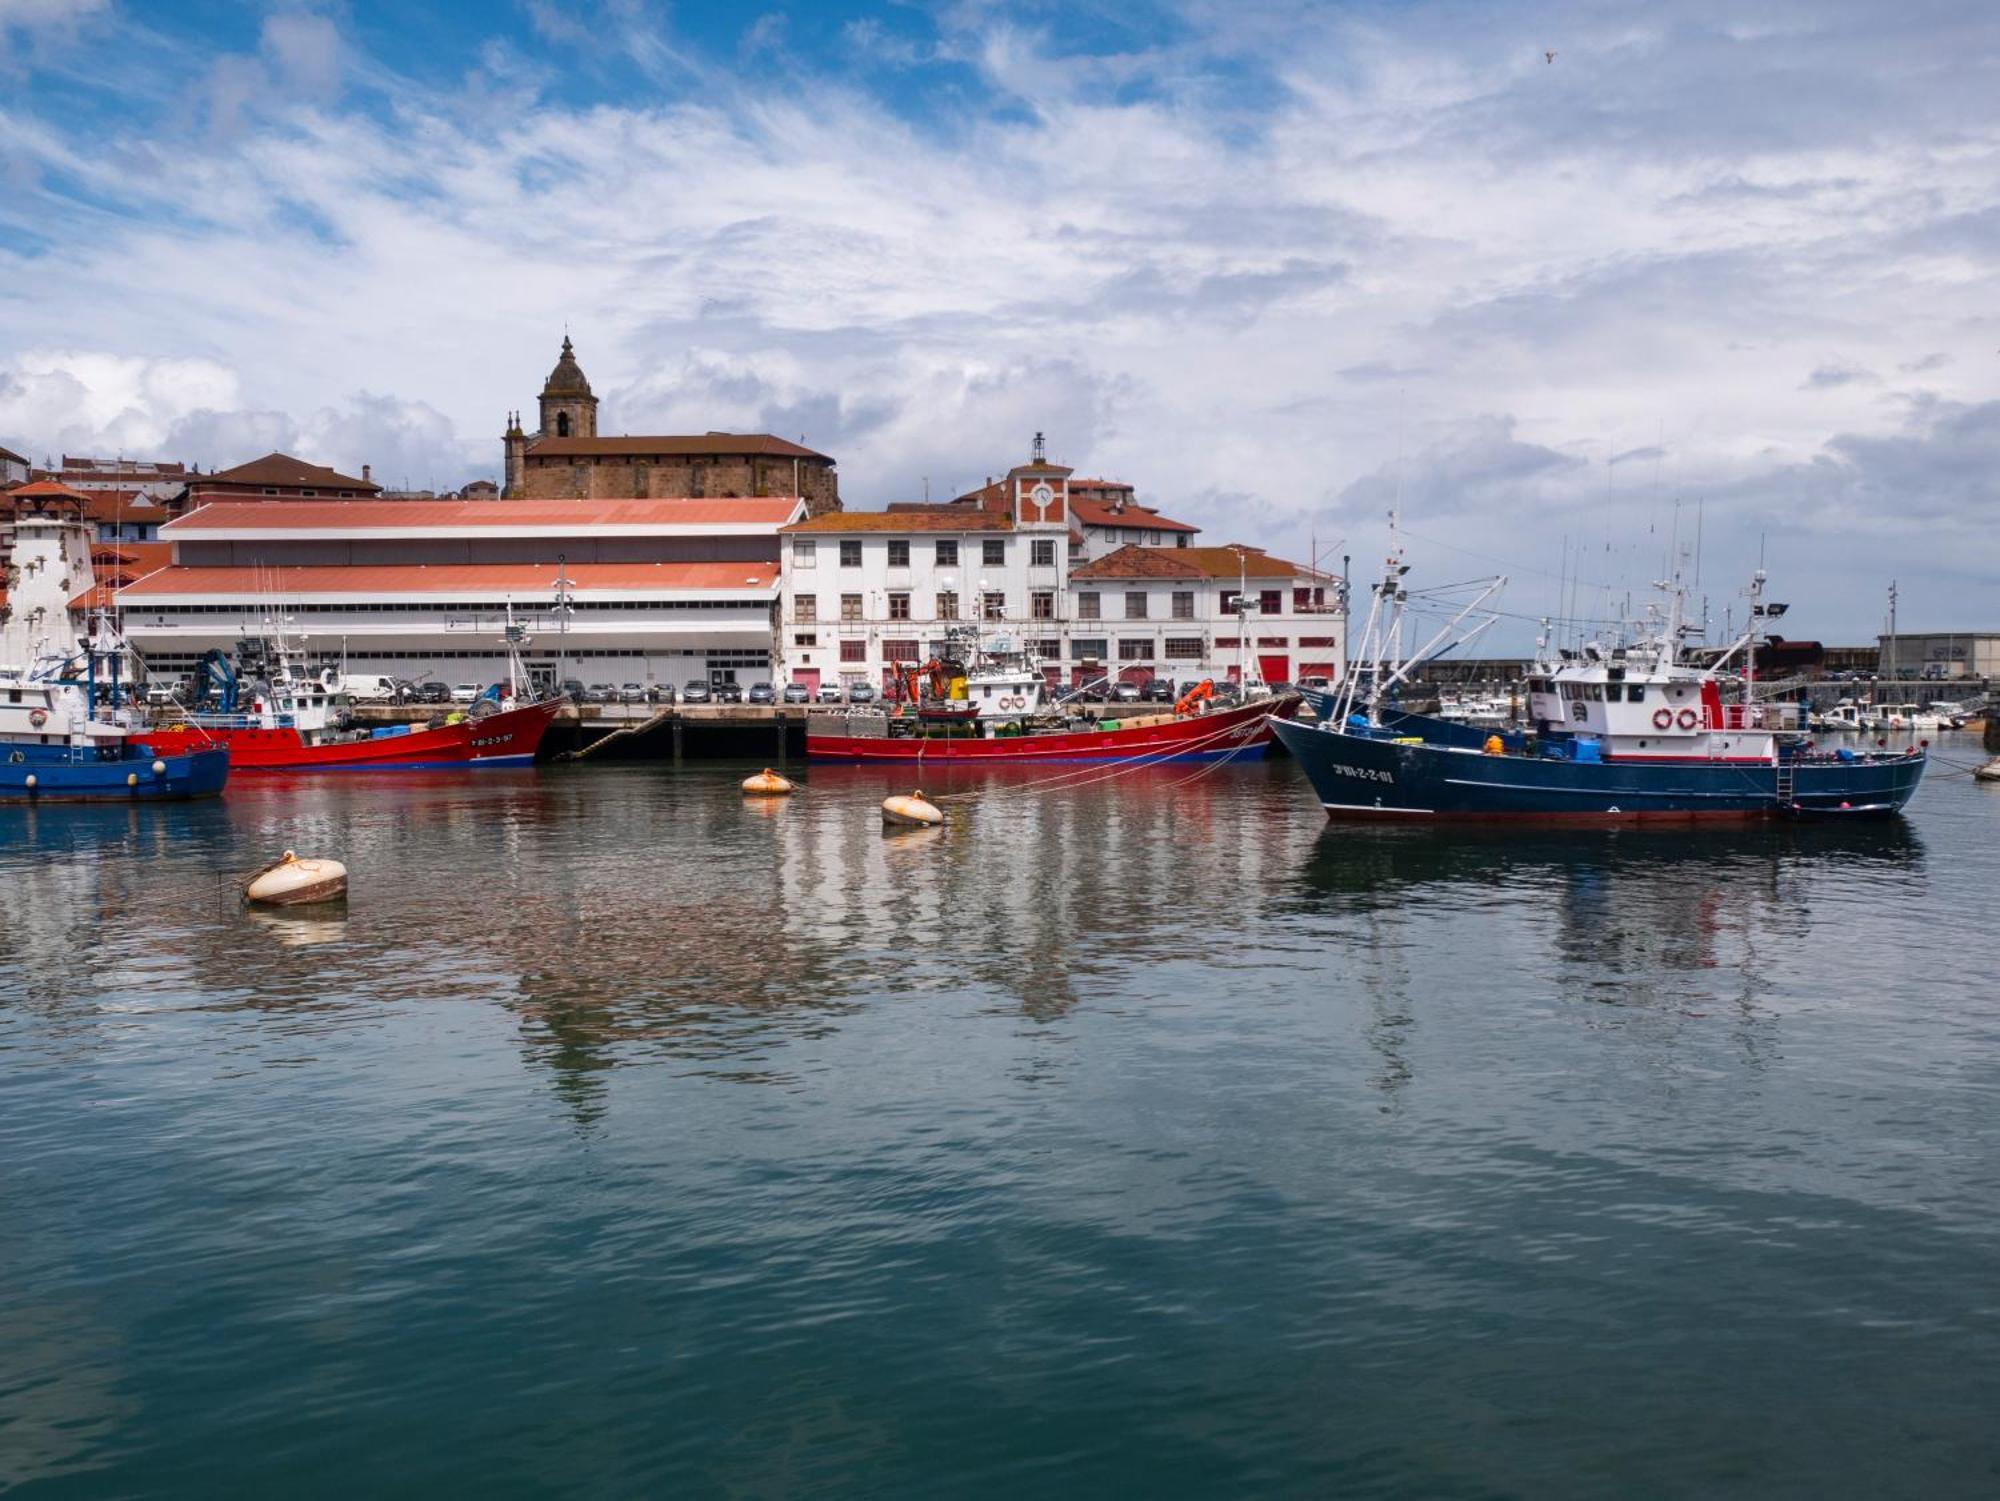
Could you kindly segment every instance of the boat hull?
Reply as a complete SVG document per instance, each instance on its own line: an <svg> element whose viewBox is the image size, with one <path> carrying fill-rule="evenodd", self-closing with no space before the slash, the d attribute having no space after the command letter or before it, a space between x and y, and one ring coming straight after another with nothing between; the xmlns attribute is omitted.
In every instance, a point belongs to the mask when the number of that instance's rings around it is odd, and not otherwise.
<svg viewBox="0 0 2000 1501"><path fill-rule="evenodd" d="M1470 748L1436 743L1398 744L1393 740L1280 723L1274 730L1303 769L1329 816L1338 819L1525 819L1550 822L1628 823L1738 821L1776 817L1853 817L1896 813L1917 789L1928 758L1922 754L1849 759L1817 758L1793 762L1790 794L1781 794L1778 768L1765 761L1619 760L1593 763L1522 756L1488 756Z"/></svg>
<svg viewBox="0 0 2000 1501"><path fill-rule="evenodd" d="M71 757L66 747L8 746L0 750L0 802L119 802L184 800L221 794L231 768L229 753L223 748L202 748L170 754L148 748L115 758Z"/></svg>
<svg viewBox="0 0 2000 1501"><path fill-rule="evenodd" d="M964 764L1111 762L1140 758L1165 762L1260 758L1268 751L1274 717L1292 712L1297 700L1288 698L1222 711L1109 730L1069 731L996 738L834 735L807 730L807 759L821 762Z"/></svg>
<svg viewBox="0 0 2000 1501"><path fill-rule="evenodd" d="M143 738L157 750L188 749L208 744L227 745L236 771L408 771L446 769L525 767L532 764L548 727L567 702L558 699L434 728L412 728L404 733L311 744L290 728L188 726L148 731Z"/></svg>

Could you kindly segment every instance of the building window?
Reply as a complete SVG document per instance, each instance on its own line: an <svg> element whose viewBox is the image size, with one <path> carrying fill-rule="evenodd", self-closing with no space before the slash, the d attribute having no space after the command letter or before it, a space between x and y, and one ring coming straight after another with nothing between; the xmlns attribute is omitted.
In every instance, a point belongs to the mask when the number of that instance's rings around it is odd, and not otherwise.
<svg viewBox="0 0 2000 1501"><path fill-rule="evenodd" d="M862 560L862 543L858 540L842 540L839 545L840 549L840 566L845 567L860 567Z"/></svg>
<svg viewBox="0 0 2000 1501"><path fill-rule="evenodd" d="M794 635L794 647L816 647L817 643L816 632L801 632Z"/></svg>
<svg viewBox="0 0 2000 1501"><path fill-rule="evenodd" d="M1030 643L1032 649L1038 656L1049 659L1054 659L1059 657L1061 653L1061 643L1059 639L1041 638Z"/></svg>
<svg viewBox="0 0 2000 1501"><path fill-rule="evenodd" d="M1005 596L1003 592L985 592L982 597L982 609L983 617L988 620L1002 620L1005 615Z"/></svg>
<svg viewBox="0 0 2000 1501"><path fill-rule="evenodd" d="M858 593L850 593L841 595L841 618L845 621L858 621L862 619L862 595Z"/></svg>
<svg viewBox="0 0 2000 1501"><path fill-rule="evenodd" d="M1004 541L999 539L987 539L982 542L982 562L984 566L1003 566L1005 561L1005 548Z"/></svg>
<svg viewBox="0 0 2000 1501"><path fill-rule="evenodd" d="M892 620L907 620L911 618L909 592L889 592L887 599L887 617Z"/></svg>
<svg viewBox="0 0 2000 1501"><path fill-rule="evenodd" d="M882 644L882 655L884 660L890 662L915 662L920 659L919 644L916 640L885 640Z"/></svg>
<svg viewBox="0 0 2000 1501"><path fill-rule="evenodd" d="M1150 660L1153 655L1152 643L1149 639L1131 638L1120 638L1119 643L1119 659L1126 662Z"/></svg>
<svg viewBox="0 0 2000 1501"><path fill-rule="evenodd" d="M1172 618L1179 620L1189 620L1195 618L1194 591L1174 591L1172 595L1171 608Z"/></svg>
<svg viewBox="0 0 2000 1501"><path fill-rule="evenodd" d="M1146 534L1146 545L1153 546L1161 545L1162 535L1159 530L1148 530Z"/></svg>
<svg viewBox="0 0 2000 1501"><path fill-rule="evenodd" d="M302 498L317 498L317 490L310 488L302 488L299 493Z"/></svg>
<svg viewBox="0 0 2000 1501"><path fill-rule="evenodd" d="M1200 638L1177 637L1168 637L1164 643L1163 655L1168 659L1181 660L1198 660L1202 655L1202 642Z"/></svg>
<svg viewBox="0 0 2000 1501"><path fill-rule="evenodd" d="M955 620L959 618L959 597L957 592L938 592L935 601L935 618L939 620Z"/></svg>
<svg viewBox="0 0 2000 1501"><path fill-rule="evenodd" d="M1283 613L1283 591L1275 589L1259 591L1259 611L1267 615L1277 615Z"/></svg>
<svg viewBox="0 0 2000 1501"><path fill-rule="evenodd" d="M801 595L794 598L794 619L800 622L812 622L817 620L817 597L813 595Z"/></svg>
<svg viewBox="0 0 2000 1501"><path fill-rule="evenodd" d="M1124 616L1128 619L1148 619L1148 594L1143 591L1128 591L1125 595Z"/></svg>
<svg viewBox="0 0 2000 1501"><path fill-rule="evenodd" d="M866 642L858 639L847 639L840 642L840 661L845 663L866 661Z"/></svg>
<svg viewBox="0 0 2000 1501"><path fill-rule="evenodd" d="M1225 615L1237 613L1240 596L1240 591L1225 589L1220 591L1219 600L1219 612Z"/></svg>
<svg viewBox="0 0 2000 1501"><path fill-rule="evenodd" d="M1038 620L1050 620L1055 616L1053 591L1034 591L1030 597L1030 618Z"/></svg>
<svg viewBox="0 0 2000 1501"><path fill-rule="evenodd" d="M887 544L887 562L889 567L908 567L910 563L910 542L906 539L890 539Z"/></svg>
<svg viewBox="0 0 2000 1501"><path fill-rule="evenodd" d="M809 538L795 538L792 543L792 562L794 568L816 568L816 540Z"/></svg>
<svg viewBox="0 0 2000 1501"><path fill-rule="evenodd" d="M1051 539L1035 539L1031 545L1031 565L1037 567L1053 567L1055 563L1055 542Z"/></svg>
<svg viewBox="0 0 2000 1501"><path fill-rule="evenodd" d="M1077 596L1078 618L1085 620L1096 620L1101 618L1101 598L1098 591L1080 591Z"/></svg>
<svg viewBox="0 0 2000 1501"><path fill-rule="evenodd" d="M568 438L571 434L571 426L569 414L565 412L557 413L556 424L556 436L560 438Z"/></svg>
<svg viewBox="0 0 2000 1501"><path fill-rule="evenodd" d="M1176 547L1185 549L1190 545L1188 533L1181 533L1176 535Z"/></svg>
<svg viewBox="0 0 2000 1501"><path fill-rule="evenodd" d="M1315 591L1308 587L1295 587L1292 592L1292 607L1295 613L1304 613L1309 611L1313 608L1315 603L1313 596Z"/></svg>
<svg viewBox="0 0 2000 1501"><path fill-rule="evenodd" d="M1108 640L1104 638L1072 638L1070 645L1070 657L1075 661L1102 660L1108 655Z"/></svg>
<svg viewBox="0 0 2000 1501"><path fill-rule="evenodd" d="M959 545L957 539L942 539L935 542L935 565L941 567L957 567L959 560Z"/></svg>

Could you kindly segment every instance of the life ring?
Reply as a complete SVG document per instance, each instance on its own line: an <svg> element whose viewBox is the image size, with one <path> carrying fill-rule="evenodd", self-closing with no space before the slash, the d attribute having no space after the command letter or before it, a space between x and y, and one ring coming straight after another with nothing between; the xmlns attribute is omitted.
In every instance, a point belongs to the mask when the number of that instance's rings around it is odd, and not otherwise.
<svg viewBox="0 0 2000 1501"><path fill-rule="evenodd" d="M48 714L46 710L39 708L34 708L28 715L29 722L32 727L39 729L47 722Z"/></svg>
<svg viewBox="0 0 2000 1501"><path fill-rule="evenodd" d="M1698 716L1692 708L1682 708L1677 717L1677 721L1680 728L1684 730L1691 730L1695 728L1698 722Z"/></svg>
<svg viewBox="0 0 2000 1501"><path fill-rule="evenodd" d="M1674 715L1671 709L1663 707L1655 711L1653 718L1653 723L1656 729L1665 730L1670 728L1674 719Z"/></svg>

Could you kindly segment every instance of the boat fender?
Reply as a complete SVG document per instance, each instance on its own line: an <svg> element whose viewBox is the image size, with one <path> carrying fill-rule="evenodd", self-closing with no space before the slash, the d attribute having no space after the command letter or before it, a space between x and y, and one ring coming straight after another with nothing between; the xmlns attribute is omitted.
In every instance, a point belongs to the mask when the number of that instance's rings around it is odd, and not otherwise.
<svg viewBox="0 0 2000 1501"><path fill-rule="evenodd" d="M167 770L165 761L160 759L155 759L151 765L151 770L155 776L163 776Z"/></svg>
<svg viewBox="0 0 2000 1501"><path fill-rule="evenodd" d="M1671 709L1663 707L1654 712L1652 718L1655 729L1666 730L1672 726L1674 719L1674 714Z"/></svg>
<svg viewBox="0 0 2000 1501"><path fill-rule="evenodd" d="M1488 755L1503 755L1505 751L1504 741L1497 735L1489 735L1484 744L1484 753Z"/></svg>
<svg viewBox="0 0 2000 1501"><path fill-rule="evenodd" d="M1692 708L1684 708L1678 713L1677 722L1680 728L1684 730L1691 730L1695 728L1698 722L1698 716Z"/></svg>
<svg viewBox="0 0 2000 1501"><path fill-rule="evenodd" d="M26 776L25 781L25 786L31 791L37 788L38 784L38 779L36 775L31 773Z"/></svg>
<svg viewBox="0 0 2000 1501"><path fill-rule="evenodd" d="M136 772L128 773L127 782L128 787L136 787L138 783L138 777Z"/></svg>

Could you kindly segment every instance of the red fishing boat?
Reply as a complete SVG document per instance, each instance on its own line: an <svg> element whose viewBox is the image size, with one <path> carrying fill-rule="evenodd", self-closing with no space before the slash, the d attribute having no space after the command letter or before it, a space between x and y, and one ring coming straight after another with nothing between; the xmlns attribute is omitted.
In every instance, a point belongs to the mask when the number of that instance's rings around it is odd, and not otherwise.
<svg viewBox="0 0 2000 1501"><path fill-rule="evenodd" d="M466 717L435 726L422 723L349 730L298 724L296 714L275 705L261 714L228 716L202 715L144 731L144 738L160 755L223 745L230 750L230 766L235 772L335 770L410 770L519 767L531 765L548 726L569 701L554 698L477 717Z"/></svg>
<svg viewBox="0 0 2000 1501"><path fill-rule="evenodd" d="M809 714L806 741L807 758L818 761L963 763L1229 760L1262 757L1272 740L1271 719L1291 714L1299 702L1296 697L1262 698L1238 706L1220 707L1213 684L1206 681L1168 711L1104 717L1051 695L1042 662L1031 652L1003 638L982 642L975 628L954 631L947 655L897 673L902 707Z"/></svg>

